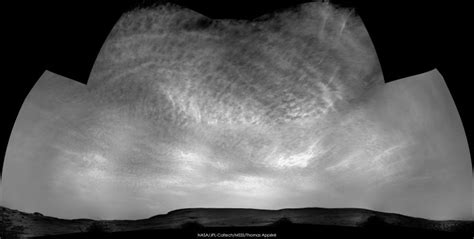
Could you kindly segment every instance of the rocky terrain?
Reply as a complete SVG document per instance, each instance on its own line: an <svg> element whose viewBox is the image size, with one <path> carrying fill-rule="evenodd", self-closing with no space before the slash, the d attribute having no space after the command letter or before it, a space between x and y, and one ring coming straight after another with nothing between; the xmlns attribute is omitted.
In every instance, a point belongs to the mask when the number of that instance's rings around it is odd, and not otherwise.
<svg viewBox="0 0 474 239"><path fill-rule="evenodd" d="M28 213L1 207L2 222L0 230L1 238L28 238L33 237L58 238L88 238L100 235L99 237L122 238L126 236L147 236L174 233L195 232L189 236L212 237L211 233L222 232L233 233L261 233L266 232L281 237L291 231L298 232L333 232L345 235L351 235L355 233L385 233L392 236L405 233L447 237L465 236L472 235L473 221L450 220L444 221L437 221L411 217L398 214L379 212L364 209L348 208L297 208L274 210L246 209L234 208L230 209L222 208L195 208L174 210L166 214L158 215L146 219L136 220L106 220L78 219L68 220L46 216L39 213ZM236 236L243 236L239 234L232 234Z"/></svg>

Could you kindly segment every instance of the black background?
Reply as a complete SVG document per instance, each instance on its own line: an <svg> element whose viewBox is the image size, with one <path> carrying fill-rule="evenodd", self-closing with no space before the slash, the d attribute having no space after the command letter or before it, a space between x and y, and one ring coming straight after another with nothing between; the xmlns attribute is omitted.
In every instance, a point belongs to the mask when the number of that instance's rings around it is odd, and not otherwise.
<svg viewBox="0 0 474 239"><path fill-rule="evenodd" d="M18 1L12 4L4 4L2 8L2 38L7 40L3 55L7 62L4 66L7 73L2 80L2 88L1 99L3 112L0 142L0 173L2 170L4 157L11 131L23 101L35 83L46 70L86 84L91 68L104 41L112 27L123 12L139 6L151 5L153 1L106 1L68 0L64 1ZM343 7L355 8L355 12L361 17L369 33L377 52L386 82L392 81L428 71L437 68L445 79L461 116L472 153L473 125L469 110L469 97L468 77L460 73L462 60L462 55L467 55L465 46L461 43L467 33L466 20L460 18L467 16L460 13L466 6L444 3L412 1L407 2L389 1L340 1L334 0L330 2ZM183 1L176 0L172 2L192 9L213 18L238 18L249 19L306 1L242 1L232 0L210 1L195 0Z"/></svg>

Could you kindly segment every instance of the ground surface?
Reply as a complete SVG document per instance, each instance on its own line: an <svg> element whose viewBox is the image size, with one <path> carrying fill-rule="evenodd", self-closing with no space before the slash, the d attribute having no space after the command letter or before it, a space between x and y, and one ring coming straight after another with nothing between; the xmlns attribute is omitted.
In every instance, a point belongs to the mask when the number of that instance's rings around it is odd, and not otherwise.
<svg viewBox="0 0 474 239"><path fill-rule="evenodd" d="M182 209L140 220L103 220L79 219L67 220L45 216L37 213L32 214L6 208L0 206L2 215L2 238L16 238L35 237L58 238L120 238L131 237L150 238L158 235L198 237L205 238L230 236L237 237L255 237L255 235L282 238L290 237L296 234L311 235L322 233L330 233L342 236L356 235L371 236L380 236L381 232L384 236L395 237L409 235L449 238L458 237L471 237L474 222L454 220L444 221L436 221L362 209L345 208L341 209L309 208L300 208L275 210L202 208Z"/></svg>

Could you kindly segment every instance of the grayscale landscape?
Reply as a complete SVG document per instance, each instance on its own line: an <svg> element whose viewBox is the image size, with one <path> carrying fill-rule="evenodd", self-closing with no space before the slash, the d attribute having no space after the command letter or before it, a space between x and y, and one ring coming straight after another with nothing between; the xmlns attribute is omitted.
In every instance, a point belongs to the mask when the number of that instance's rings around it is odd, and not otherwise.
<svg viewBox="0 0 474 239"><path fill-rule="evenodd" d="M282 223L298 231L342 231L350 236L352 228L383 228L378 230L420 230L421 235L428 232L464 232L467 225L472 225L472 166L465 132L455 104L442 75L436 69L385 84L376 52L365 26L356 11L335 6L325 1L301 4L250 20L234 19L213 19L190 9L170 4L135 9L123 14L109 34L96 60L87 86L47 70L31 90L23 104L13 128L6 153L0 189L4 233L26 236L68 234L70 239L93 230L105 233L136 231L158 233L182 227L206 230L219 227L231 230L238 228L271 228Z"/></svg>
<svg viewBox="0 0 474 239"><path fill-rule="evenodd" d="M174 210L166 214L158 215L146 219L134 220L106 220L76 219L68 220L45 216L38 213L26 213L1 207L4 220L5 235L22 238L49 236L62 236L66 238L74 238L73 236L84 234L94 236L94 230L104 234L119 235L120 232L126 232L137 233L141 231L154 231L156 237L160 234L160 230L172 229L187 230L186 225L200 225L196 230L207 228L247 228L252 227L257 228L277 226L284 227L291 224L296 225L328 226L373 229L392 227L399 231L414 229L427 233L458 233L456 234L445 234L454 236L472 233L474 221L451 220L439 221L410 217L398 214L379 212L364 209L346 208L335 209L317 208L301 208L274 210L228 208L195 208Z"/></svg>

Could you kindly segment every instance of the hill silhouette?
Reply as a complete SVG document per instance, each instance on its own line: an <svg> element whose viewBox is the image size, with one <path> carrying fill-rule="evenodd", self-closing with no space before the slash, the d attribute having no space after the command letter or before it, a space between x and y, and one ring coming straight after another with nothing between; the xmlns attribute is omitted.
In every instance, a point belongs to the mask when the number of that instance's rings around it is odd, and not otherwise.
<svg viewBox="0 0 474 239"><path fill-rule="evenodd" d="M403 236L418 236L434 238L472 238L473 221L454 220L438 221L412 217L398 214L353 208L294 208L275 210L249 209L239 208L190 208L171 211L166 214L158 215L146 219L134 220L106 220L76 219L68 220L45 216L39 213L27 213L16 210L1 207L2 221L0 232L1 238L105 238L156 238L156 236L175 236L194 238L227 237L239 237L300 238L304 236L313 237L320 233L337 236L357 236L391 238Z"/></svg>

